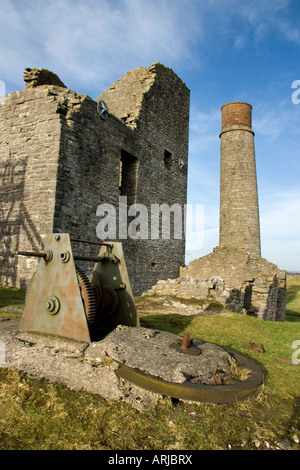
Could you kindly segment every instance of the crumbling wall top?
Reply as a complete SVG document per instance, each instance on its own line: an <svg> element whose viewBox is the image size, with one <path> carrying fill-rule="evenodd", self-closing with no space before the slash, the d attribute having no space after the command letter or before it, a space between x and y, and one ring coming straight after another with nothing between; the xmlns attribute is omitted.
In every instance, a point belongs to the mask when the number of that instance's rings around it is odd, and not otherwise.
<svg viewBox="0 0 300 470"><path fill-rule="evenodd" d="M25 82L25 88L34 88L38 86L45 85L53 85L65 88L68 88L64 84L55 73L43 68L32 68L26 67L23 77Z"/></svg>
<svg viewBox="0 0 300 470"><path fill-rule="evenodd" d="M102 93L99 96L95 101L104 100L107 104L109 108L109 112L125 123L128 127L136 128L139 120L145 97L151 90L158 76L162 77L166 74L169 78L171 73L173 78L177 79L183 85L183 83L171 69L158 62L157 62L148 67L150 68L141 67L131 70L115 82L106 90Z"/></svg>
<svg viewBox="0 0 300 470"><path fill-rule="evenodd" d="M127 73L115 82L96 99L96 101L103 100L108 104L110 113L111 113L128 125L135 128L140 111L144 95L150 88L154 81L154 74L149 71L149 69L143 67L139 67Z"/></svg>

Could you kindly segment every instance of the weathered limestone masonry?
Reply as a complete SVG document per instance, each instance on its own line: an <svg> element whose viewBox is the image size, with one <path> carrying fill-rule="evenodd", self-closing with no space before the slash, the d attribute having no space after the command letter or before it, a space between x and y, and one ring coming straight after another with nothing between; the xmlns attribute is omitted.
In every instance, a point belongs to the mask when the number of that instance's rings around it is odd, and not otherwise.
<svg viewBox="0 0 300 470"><path fill-rule="evenodd" d="M261 319L272 321L285 321L286 287L286 273L260 256L260 238L259 219L253 132L251 128L251 106L246 103L235 102L227 104L222 107L221 155L220 200L220 234L219 245L212 253L191 262L187 268L182 268L178 279L158 282L149 292L145 293L146 296L170 297L174 296L183 299L193 299L199 303L203 310L210 310L212 305L217 302L235 312L253 315Z"/></svg>
<svg viewBox="0 0 300 470"><path fill-rule="evenodd" d="M189 117L189 90L173 71L157 62L150 67L132 70L111 86L94 101L89 96L79 94L67 88L54 73L41 69L26 69L24 76L26 86L24 90L7 95L1 108L0 121L1 141L0 145L1 211L0 231L2 240L0 258L1 271L0 284L24 287L36 269L37 259L14 256L18 250L37 251L42 249L47 235L52 232L70 233L73 238L96 240L96 228L101 218L95 214L100 204L112 204L118 216L119 196L127 196L127 206L137 203L148 207L150 228L150 204L179 204L182 208L186 202ZM184 262L185 243L184 232L181 239L173 239L171 222L171 239L151 239L150 230L148 239L122 239L129 274L134 294L139 294L148 289L159 279L177 277ZM108 107L108 119L101 119L97 111L98 100L104 100ZM95 247L76 245L74 252L95 255ZM186 165L180 168L179 160ZM86 263L81 266L87 269Z"/></svg>
<svg viewBox="0 0 300 470"><path fill-rule="evenodd" d="M0 231L1 235L0 271L2 284L24 286L24 280L30 278L35 269L36 260L20 258L18 272L18 260L15 255L18 249L26 249L37 250L42 246L46 234L52 231L54 216L55 196L61 133L60 116L57 112L58 104L55 98L58 93L66 93L66 88L59 88L55 85L43 86L30 86L30 82L27 82L25 90L10 94L5 97L5 102L0 108L0 120L1 150L0 159L1 197L0 201L1 209ZM25 73L25 80L29 78Z"/></svg>

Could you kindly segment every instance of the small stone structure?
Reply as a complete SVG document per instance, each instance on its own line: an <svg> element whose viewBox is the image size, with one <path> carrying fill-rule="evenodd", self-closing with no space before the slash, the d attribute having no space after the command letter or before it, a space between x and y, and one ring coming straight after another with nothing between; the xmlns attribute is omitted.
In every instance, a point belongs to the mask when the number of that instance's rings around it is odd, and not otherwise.
<svg viewBox="0 0 300 470"><path fill-rule="evenodd" d="M185 256L185 242L184 229L180 239L174 238L174 221L171 213L170 239L154 238L130 238L119 231L119 196L127 197L125 211L134 204L143 204L149 212L152 204L172 206L177 203L182 209L182 221L184 217L183 207L186 203L189 120L189 89L172 70L158 62L147 68L142 67L132 70L114 83L95 100L87 96L68 89L54 73L44 69L26 68L24 73L25 89L6 95L0 107L0 209L1 213L0 228L1 241L0 258L0 284L25 287L35 271L37 263L36 259L15 256L18 251L42 251L47 236L52 232L68 233L75 239L97 240L96 228L101 219L96 213L99 205L108 204L115 208L117 221L116 240L122 242L131 283L135 295L148 289L161 278L177 277ZM102 115L97 110L97 104L103 101L108 105L108 115ZM83 247L86 254L95 256L94 246L87 254L87 247ZM128 226L133 217L128 215ZM81 268L87 269L86 262Z"/></svg>
<svg viewBox="0 0 300 470"><path fill-rule="evenodd" d="M251 127L251 106L246 103L235 102L222 106L221 159L220 215L220 232L219 245L212 253L191 262L188 267L181 268L179 279L159 282L143 295L153 297L175 297L197 301L202 309L209 309L212 304L217 302L233 312L250 314L264 320L275 321L284 321L286 300L286 272L278 269L276 265L261 257L258 202L254 147L254 133Z"/></svg>
<svg viewBox="0 0 300 470"><path fill-rule="evenodd" d="M193 301L193 311L198 313L205 311L210 312L221 306L233 312L249 314L261 319L271 321L283 321L285 317L286 291L286 272L280 270L273 264L264 259L243 250L216 247L212 253L191 262L187 268L182 268L180 278L160 281L147 292L142 294L143 298L150 297L159 297L162 303L169 299L176 298L187 301L186 309L189 301Z"/></svg>

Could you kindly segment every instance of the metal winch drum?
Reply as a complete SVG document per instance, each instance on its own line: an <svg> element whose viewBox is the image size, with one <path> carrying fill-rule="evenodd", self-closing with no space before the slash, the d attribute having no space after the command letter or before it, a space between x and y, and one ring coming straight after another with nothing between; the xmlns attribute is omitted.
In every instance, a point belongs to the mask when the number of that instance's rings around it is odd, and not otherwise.
<svg viewBox="0 0 300 470"><path fill-rule="evenodd" d="M47 334L86 343L98 340L105 336L119 324L130 326L138 326L139 322L130 284L121 242L91 242L86 240L70 239L69 234L51 234L48 238L43 252L19 252L19 255L32 256L41 258L36 272L31 280L27 291L25 307L20 324L20 331ZM75 244L86 244L101 245L98 256L93 257L73 254L71 242ZM77 261L86 261L94 264L91 276L88 278L84 271L75 266Z"/></svg>

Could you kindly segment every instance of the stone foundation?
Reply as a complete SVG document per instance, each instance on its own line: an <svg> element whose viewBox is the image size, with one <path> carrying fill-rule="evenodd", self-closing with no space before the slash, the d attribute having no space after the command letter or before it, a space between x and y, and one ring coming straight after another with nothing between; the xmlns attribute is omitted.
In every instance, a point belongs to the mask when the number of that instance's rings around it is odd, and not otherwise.
<svg viewBox="0 0 300 470"><path fill-rule="evenodd" d="M145 296L171 296L198 302L203 310L208 308L212 303L217 302L230 311L252 315L260 319L271 321L285 321L286 283L286 272L279 270L276 265L257 255L241 249L233 249L216 247L212 253L191 262L187 268L181 268L180 277L174 280L160 281L147 292Z"/></svg>

